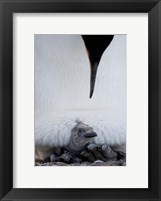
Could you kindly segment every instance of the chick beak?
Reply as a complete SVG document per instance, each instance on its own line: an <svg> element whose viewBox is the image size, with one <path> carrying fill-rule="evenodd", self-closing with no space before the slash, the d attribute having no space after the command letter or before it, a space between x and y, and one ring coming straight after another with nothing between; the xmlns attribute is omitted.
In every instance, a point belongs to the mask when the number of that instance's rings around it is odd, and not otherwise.
<svg viewBox="0 0 161 201"><path fill-rule="evenodd" d="M84 136L86 138L92 138L97 136L98 135L94 132L87 132L89 133L85 133Z"/></svg>

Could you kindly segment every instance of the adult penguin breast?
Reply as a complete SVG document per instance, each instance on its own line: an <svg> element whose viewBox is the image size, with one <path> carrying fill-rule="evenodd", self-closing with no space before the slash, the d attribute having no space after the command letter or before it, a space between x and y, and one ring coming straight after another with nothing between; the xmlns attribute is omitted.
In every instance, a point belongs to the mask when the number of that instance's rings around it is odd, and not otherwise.
<svg viewBox="0 0 161 201"><path fill-rule="evenodd" d="M83 41L84 41L87 53L89 59L91 72L90 77L90 98L92 97L94 90L96 77L97 73L97 69L102 56L104 51L108 47L112 40L114 36L115 35L82 35Z"/></svg>

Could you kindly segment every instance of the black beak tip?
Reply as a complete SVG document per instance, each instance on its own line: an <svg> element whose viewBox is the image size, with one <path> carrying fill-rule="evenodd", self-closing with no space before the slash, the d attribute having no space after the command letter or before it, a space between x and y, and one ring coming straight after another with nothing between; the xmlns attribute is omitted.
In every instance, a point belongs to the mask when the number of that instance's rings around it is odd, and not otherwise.
<svg viewBox="0 0 161 201"><path fill-rule="evenodd" d="M93 90L90 91L90 97L89 95L90 99L91 99L93 95Z"/></svg>
<svg viewBox="0 0 161 201"><path fill-rule="evenodd" d="M98 136L97 135L94 131L93 136L94 137Z"/></svg>

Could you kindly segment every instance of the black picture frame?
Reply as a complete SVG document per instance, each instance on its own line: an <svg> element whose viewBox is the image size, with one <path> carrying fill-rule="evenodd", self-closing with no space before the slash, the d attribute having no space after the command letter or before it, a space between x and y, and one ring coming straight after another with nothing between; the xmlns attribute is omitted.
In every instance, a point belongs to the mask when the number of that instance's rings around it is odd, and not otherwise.
<svg viewBox="0 0 161 201"><path fill-rule="evenodd" d="M89 1L81 0L76 1L72 0L5 0L0 0L0 197L2 201L13 200L77 200L81 201L94 200L128 200L133 201L140 200L161 200L161 119L161 40L161 0L87 0ZM51 12L64 12L69 13L84 12L97 13L102 12L117 13L148 13L148 38L148 49L149 53L148 62L148 111L148 119L149 159L149 173L148 178L149 184L149 188L141 189L132 189L128 188L124 189L17 189L13 188L13 158L12 154L13 144L13 138L12 134L13 130L13 92L12 87L13 77L13 22L12 18L14 13L49 13Z"/></svg>

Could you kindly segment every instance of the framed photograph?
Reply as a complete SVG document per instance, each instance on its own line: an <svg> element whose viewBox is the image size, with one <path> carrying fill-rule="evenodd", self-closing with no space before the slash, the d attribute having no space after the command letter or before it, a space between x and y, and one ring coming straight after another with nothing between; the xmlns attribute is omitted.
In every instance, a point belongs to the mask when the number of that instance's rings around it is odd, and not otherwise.
<svg viewBox="0 0 161 201"><path fill-rule="evenodd" d="M1 71L0 94L1 102L0 107L1 111L0 158L0 176L1 180L0 191L1 200L75 200L118 200L125 199L130 201L139 200L160 200L161 165L160 114L160 99L161 95L160 84L161 75L160 66L160 31L161 1L106 1L79 1L31 0L0 0L0 53Z"/></svg>

